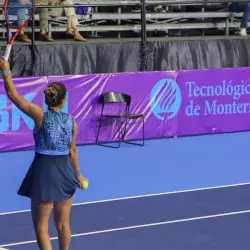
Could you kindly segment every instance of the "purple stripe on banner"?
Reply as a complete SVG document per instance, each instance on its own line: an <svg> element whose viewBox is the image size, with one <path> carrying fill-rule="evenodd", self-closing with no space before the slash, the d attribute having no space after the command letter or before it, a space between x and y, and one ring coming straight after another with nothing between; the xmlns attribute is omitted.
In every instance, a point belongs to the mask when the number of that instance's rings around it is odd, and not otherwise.
<svg viewBox="0 0 250 250"><path fill-rule="evenodd" d="M145 114L145 138L150 138L217 133L249 130L250 119L250 68L235 68L233 69L196 70L184 71L154 72L126 73L67 76L32 77L18 78L14 80L20 94L30 101L46 108L44 102L43 91L47 84L54 81L63 82L67 88L67 102L63 110L75 116L79 126L78 144L86 144L95 143L97 128L97 123L100 113L99 97L103 92L112 91L122 92L132 96L131 112ZM19 149L28 149L34 146L32 131L34 127L33 121L19 110L8 100L1 81L0 88L0 151L5 151ZM117 128L114 121L105 121L100 133L100 141L112 141L118 139ZM141 123L131 123L128 128L127 139L141 139ZM122 111L124 107L111 105L105 110L105 113Z"/></svg>

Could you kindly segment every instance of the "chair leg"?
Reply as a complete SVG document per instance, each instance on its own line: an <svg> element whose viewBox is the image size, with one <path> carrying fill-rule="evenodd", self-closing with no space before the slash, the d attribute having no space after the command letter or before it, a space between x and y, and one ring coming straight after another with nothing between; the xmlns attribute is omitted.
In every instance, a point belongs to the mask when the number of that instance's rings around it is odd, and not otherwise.
<svg viewBox="0 0 250 250"><path fill-rule="evenodd" d="M122 140L124 143L126 134L127 130L127 126L128 120L126 117L125 125L124 126L124 130Z"/></svg>
<svg viewBox="0 0 250 250"><path fill-rule="evenodd" d="M141 117L142 127L142 143L136 143L123 140L124 143L133 145L144 146L144 140L145 142L144 135L144 117ZM126 130L124 133L124 138L125 136L125 134Z"/></svg>
<svg viewBox="0 0 250 250"><path fill-rule="evenodd" d="M122 133L121 132L122 124L120 118L118 120L118 133L119 139L118 137L119 141L118 148L120 147L121 143Z"/></svg>
<svg viewBox="0 0 250 250"><path fill-rule="evenodd" d="M112 142L110 143L104 143L102 144L98 143L97 145L110 148L119 148L121 143L121 124L120 119L116 119L116 120L118 124L118 131L117 129L118 135L118 146L113 146L109 144L112 144Z"/></svg>
<svg viewBox="0 0 250 250"><path fill-rule="evenodd" d="M143 140L142 146L144 146L145 138L145 126L144 117L142 117L142 142Z"/></svg>
<svg viewBox="0 0 250 250"><path fill-rule="evenodd" d="M98 144L99 135L100 131L101 123L101 118L100 118L98 123L98 127L96 140L96 144Z"/></svg>
<svg viewBox="0 0 250 250"><path fill-rule="evenodd" d="M106 144L100 144L98 138L99 140L99 136L101 124L101 118L99 121L98 129L97 133L96 144L100 146L108 147L113 148L120 148L121 142L123 142L127 144L137 145L140 146L144 146L145 139L144 134L144 125L145 127L144 117L141 118L142 126L142 143L137 143L126 141L125 142L125 138L127 131L128 120L126 119L125 125L124 126L124 130L122 130L122 123L120 119L121 118L117 119L118 127L118 146L113 146Z"/></svg>

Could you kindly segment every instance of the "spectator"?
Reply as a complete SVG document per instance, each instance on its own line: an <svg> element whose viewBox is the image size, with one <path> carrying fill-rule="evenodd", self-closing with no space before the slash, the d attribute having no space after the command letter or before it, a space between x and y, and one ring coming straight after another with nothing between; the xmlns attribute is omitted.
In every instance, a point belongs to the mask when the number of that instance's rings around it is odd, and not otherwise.
<svg viewBox="0 0 250 250"><path fill-rule="evenodd" d="M39 8L38 10L39 14L40 26L40 34L43 39L48 42L52 42L54 40L47 34L48 26L48 8ZM19 34L18 39L19 41L24 42L31 43L31 41L29 37L24 33L24 28ZM25 19L25 9L20 9L18 12L18 27L20 24L21 21L21 24L24 23ZM39 7L39 5L48 4L45 0L37 0L36 3Z"/></svg>
<svg viewBox="0 0 250 250"><path fill-rule="evenodd" d="M49 16L48 11L49 13L48 8L39 8L39 18L40 24L39 22L40 28L40 35L43 40L49 42L53 42L54 40L47 34L48 30L48 20ZM50 2L50 0L48 4L48 1L44 0L36 0L36 5L48 5Z"/></svg>
<svg viewBox="0 0 250 250"><path fill-rule="evenodd" d="M12 23L13 26L15 27L19 27L23 25L26 20L26 17L25 17L27 9L25 8L16 8L12 7L14 8L9 8L9 13L7 14L17 16L17 20ZM17 40L22 41L20 42L25 42L30 43L31 41L25 33L23 28L19 34L17 38ZM10 6L12 5L16 5L21 3L20 0L11 0L10 2ZM10 34L11 36L11 33Z"/></svg>
<svg viewBox="0 0 250 250"><path fill-rule="evenodd" d="M232 12L243 12L243 17L241 23L239 34L241 36L247 36L247 32L246 30L248 26L248 22L250 17L250 3L248 2L234 2L229 4Z"/></svg>
<svg viewBox="0 0 250 250"><path fill-rule="evenodd" d="M86 40L79 32L77 26L79 25L74 7L63 7L65 5L71 5L73 6L73 1L71 0L56 0L58 1L53 3L56 4L63 6L61 7L63 8L51 8L50 12L49 13L50 16L61 16L64 14L66 15L67 19L67 24L66 33L71 36L73 36L75 41L86 41Z"/></svg>

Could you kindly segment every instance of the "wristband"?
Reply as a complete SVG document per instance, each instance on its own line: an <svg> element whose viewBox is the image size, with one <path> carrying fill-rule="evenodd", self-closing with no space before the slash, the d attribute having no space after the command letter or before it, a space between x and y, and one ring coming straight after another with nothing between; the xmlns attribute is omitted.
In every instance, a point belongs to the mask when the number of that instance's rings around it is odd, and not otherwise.
<svg viewBox="0 0 250 250"><path fill-rule="evenodd" d="M80 169L76 171L76 177L80 177L78 176L82 175L81 170Z"/></svg>
<svg viewBox="0 0 250 250"><path fill-rule="evenodd" d="M9 70L3 70L2 73L4 77L11 73L11 71Z"/></svg>

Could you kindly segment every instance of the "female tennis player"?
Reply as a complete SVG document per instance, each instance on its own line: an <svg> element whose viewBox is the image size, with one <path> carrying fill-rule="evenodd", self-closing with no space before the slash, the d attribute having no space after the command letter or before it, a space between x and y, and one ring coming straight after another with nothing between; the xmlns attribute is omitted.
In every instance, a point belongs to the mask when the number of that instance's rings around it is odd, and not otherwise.
<svg viewBox="0 0 250 250"><path fill-rule="evenodd" d="M66 89L62 83L52 83L44 91L46 103L49 109L45 112L41 107L29 102L19 95L12 79L9 63L1 58L0 67L3 73L4 83L5 89L9 99L22 111L34 120L35 126L34 132L35 148L35 156L32 164L19 189L18 194L31 198L31 205L32 217L37 238L37 242L41 250L51 250L52 248L48 232L48 221L53 208L54 208L54 214L55 224L58 231L59 246L60 250L68 250L70 245L71 233L69 222L70 213L73 196L78 186L83 190L83 182L87 179L80 173L76 143L77 125L73 117L61 111L65 103Z"/></svg>

